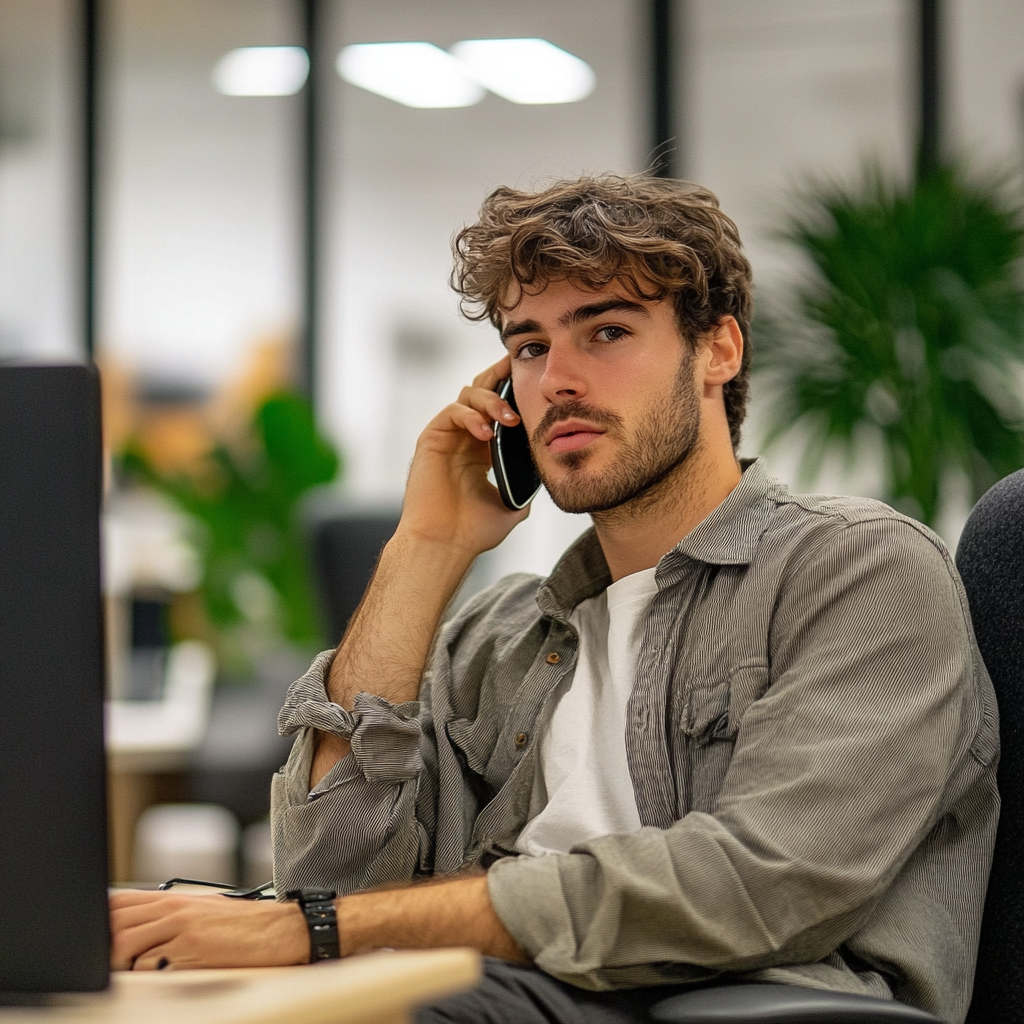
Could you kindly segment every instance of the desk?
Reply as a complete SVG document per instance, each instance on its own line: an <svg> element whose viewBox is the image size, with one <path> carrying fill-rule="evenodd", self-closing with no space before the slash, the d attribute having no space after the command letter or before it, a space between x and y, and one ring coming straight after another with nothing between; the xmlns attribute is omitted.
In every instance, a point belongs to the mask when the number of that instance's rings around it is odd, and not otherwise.
<svg viewBox="0 0 1024 1024"><path fill-rule="evenodd" d="M480 974L480 956L467 948L425 951L385 952L303 967L123 973L114 973L109 993L55 996L46 1007L0 1007L0 1024L234 1024L406 1024L414 1006L473 986Z"/></svg>

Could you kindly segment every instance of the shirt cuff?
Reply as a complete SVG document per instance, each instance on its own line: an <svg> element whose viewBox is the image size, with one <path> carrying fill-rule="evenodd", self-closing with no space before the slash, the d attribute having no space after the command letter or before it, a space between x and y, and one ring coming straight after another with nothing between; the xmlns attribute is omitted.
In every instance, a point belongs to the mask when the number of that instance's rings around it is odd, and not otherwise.
<svg viewBox="0 0 1024 1024"><path fill-rule="evenodd" d="M278 718L278 728L281 735L291 735L305 728L315 729L351 740L353 756L368 781L395 783L414 777L422 769L422 758L419 748L421 734L420 703L415 701L394 705L382 697L364 692L355 696L351 713L330 700L325 689L334 652L326 651L318 655L305 675L292 684Z"/></svg>
<svg viewBox="0 0 1024 1024"><path fill-rule="evenodd" d="M344 738L351 737L355 724L352 714L329 700L326 690L327 679L335 651L329 650L318 654L308 671L290 687L284 704L278 716L278 730L281 736L291 735L306 726Z"/></svg>
<svg viewBox="0 0 1024 1024"><path fill-rule="evenodd" d="M557 854L538 857L522 856L505 858L492 865L487 874L489 895L496 914L517 943L541 969L556 976L565 974L565 966L575 959L574 927L561 886L559 863L563 858Z"/></svg>

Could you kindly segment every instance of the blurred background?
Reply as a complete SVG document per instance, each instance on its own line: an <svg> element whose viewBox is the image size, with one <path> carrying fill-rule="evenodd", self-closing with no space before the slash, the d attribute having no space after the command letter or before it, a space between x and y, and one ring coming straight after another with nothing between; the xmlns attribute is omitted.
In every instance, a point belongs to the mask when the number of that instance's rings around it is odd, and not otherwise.
<svg viewBox="0 0 1024 1024"><path fill-rule="evenodd" d="M288 754L274 723L283 692L317 650L335 644L395 523L413 442L427 419L502 351L491 327L462 321L448 283L451 238L497 184L530 188L583 172L653 173L692 179L714 189L743 235L757 284L754 397L741 453L765 455L772 471L796 488L876 495L934 527L952 548L971 504L993 481L1024 464L1024 302L1021 279L1024 124L1024 4L1000 0L480 0L0 0L0 360L97 360L103 374L105 440L111 456L104 531L110 674L112 873L117 882L194 874L257 882L269 877L268 777ZM510 571L546 572L588 519L561 514L540 494L529 520L473 568L462 597Z"/></svg>

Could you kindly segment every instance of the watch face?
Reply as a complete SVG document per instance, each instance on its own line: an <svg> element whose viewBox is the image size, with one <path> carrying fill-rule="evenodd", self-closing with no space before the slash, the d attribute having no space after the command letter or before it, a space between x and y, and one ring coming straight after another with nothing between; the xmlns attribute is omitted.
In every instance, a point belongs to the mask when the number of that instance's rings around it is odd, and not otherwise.
<svg viewBox="0 0 1024 1024"><path fill-rule="evenodd" d="M336 896L335 892L331 890L316 890L311 892L307 890L305 894L305 902L310 903L330 902L334 900Z"/></svg>
<svg viewBox="0 0 1024 1024"><path fill-rule="evenodd" d="M285 899L297 901L301 904L314 903L327 901L335 899L337 894L332 890L323 890L306 888L302 889L291 890L285 893Z"/></svg>

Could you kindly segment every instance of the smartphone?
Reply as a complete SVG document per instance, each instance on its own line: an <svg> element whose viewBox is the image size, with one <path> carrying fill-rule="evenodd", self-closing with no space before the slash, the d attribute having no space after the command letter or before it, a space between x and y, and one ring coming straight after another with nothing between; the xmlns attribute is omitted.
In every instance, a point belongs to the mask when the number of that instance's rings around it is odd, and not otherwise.
<svg viewBox="0 0 1024 1024"><path fill-rule="evenodd" d="M493 435L490 441L491 459L498 489L503 502L509 509L516 510L524 508L535 496L542 484L531 456L526 428L521 421L517 426L507 426L495 421ZM518 413L510 377L498 383L497 394Z"/></svg>

